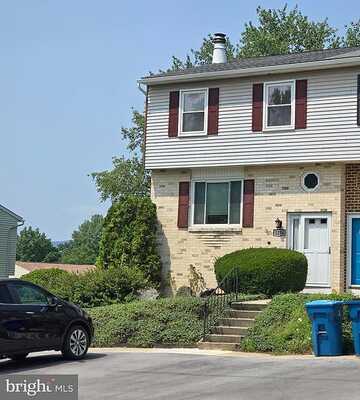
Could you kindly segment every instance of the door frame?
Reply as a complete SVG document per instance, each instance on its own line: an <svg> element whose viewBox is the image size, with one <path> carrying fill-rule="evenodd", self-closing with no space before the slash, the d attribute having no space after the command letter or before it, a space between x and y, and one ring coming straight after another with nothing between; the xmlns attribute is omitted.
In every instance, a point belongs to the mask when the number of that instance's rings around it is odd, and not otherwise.
<svg viewBox="0 0 360 400"><path fill-rule="evenodd" d="M292 227L292 220L297 217L301 219L310 218L321 218L325 217L328 218L328 233L329 251L330 249L329 258L329 280L328 284L324 285L320 285L308 284L305 285L305 289L317 288L327 290L332 287L332 239L331 235L332 231L332 212L304 212L298 211L300 212L288 212L287 215L288 232L287 235L287 248L291 250L292 238L293 234ZM300 243L303 243L304 238L302 238ZM304 231L301 232L304 234Z"/></svg>
<svg viewBox="0 0 360 400"><path fill-rule="evenodd" d="M346 265L347 275L347 288L352 289L360 289L360 285L353 285L351 281L352 275L352 220L355 219L359 218L360 220L360 213L350 212L349 212L347 216L347 261Z"/></svg>

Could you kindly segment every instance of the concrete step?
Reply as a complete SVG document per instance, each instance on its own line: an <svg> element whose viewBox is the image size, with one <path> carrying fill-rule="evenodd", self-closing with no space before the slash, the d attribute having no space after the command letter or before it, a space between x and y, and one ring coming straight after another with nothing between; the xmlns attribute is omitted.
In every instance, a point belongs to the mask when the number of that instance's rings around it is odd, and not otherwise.
<svg viewBox="0 0 360 400"><path fill-rule="evenodd" d="M210 334L205 338L210 342L232 343L240 343L241 339L245 336L244 335L240 335L216 334Z"/></svg>
<svg viewBox="0 0 360 400"><path fill-rule="evenodd" d="M244 327L251 327L254 323L254 319L252 318L223 318L219 320L219 325L225 326Z"/></svg>
<svg viewBox="0 0 360 400"><path fill-rule="evenodd" d="M226 311L227 315L228 316L232 318L242 318L253 319L260 315L261 311L249 310L240 310L230 309Z"/></svg>
<svg viewBox="0 0 360 400"><path fill-rule="evenodd" d="M210 350L217 350L232 351L239 350L239 345L238 343L234 343L214 342L204 342L202 341L198 343L198 347L199 349Z"/></svg>
<svg viewBox="0 0 360 400"><path fill-rule="evenodd" d="M238 310L257 311L262 311L267 307L267 303L261 302L232 302L231 304L231 308L234 309Z"/></svg>
<svg viewBox="0 0 360 400"><path fill-rule="evenodd" d="M223 326L222 326L221 325L219 326L214 327L213 332L214 334L223 335L236 335L243 336L247 335L248 331L248 328L246 327Z"/></svg>

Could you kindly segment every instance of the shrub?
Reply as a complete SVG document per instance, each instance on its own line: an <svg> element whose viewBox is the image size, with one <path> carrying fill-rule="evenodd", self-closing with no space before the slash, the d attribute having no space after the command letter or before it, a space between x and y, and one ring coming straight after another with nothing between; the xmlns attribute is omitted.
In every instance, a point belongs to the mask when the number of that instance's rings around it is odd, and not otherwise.
<svg viewBox="0 0 360 400"><path fill-rule="evenodd" d="M75 274L56 268L46 269L35 270L21 277L21 279L26 280L45 288L50 292L59 297L65 300L70 300L72 296L73 288L78 278Z"/></svg>
<svg viewBox="0 0 360 400"><path fill-rule="evenodd" d="M195 346L202 334L202 303L201 299L195 298L183 298L182 297L143 301L137 301L126 304L116 304L104 307L93 308L88 311L93 319L95 328L95 337L93 345L100 347L131 346L136 347L152 347L156 345L187 346Z"/></svg>
<svg viewBox="0 0 360 400"><path fill-rule="evenodd" d="M147 196L143 198L130 196L112 205L104 221L104 225L97 264L103 269L112 268L121 268L125 266L132 268L137 268L143 271L145 278L154 286L158 287L161 279L161 265L156 243L156 232L157 226L156 207Z"/></svg>
<svg viewBox="0 0 360 400"><path fill-rule="evenodd" d="M136 268L123 267L121 270L113 268L106 270L102 270L98 268L81 275L74 286L71 297L71 301L82 307L95 307L109 304L125 302L135 299L138 290L145 288L147 284L143 272Z"/></svg>
<svg viewBox="0 0 360 400"><path fill-rule="evenodd" d="M77 275L58 269L37 270L23 276L22 278L43 287L52 293L65 300L70 301L82 307L93 307L128 301L135 299L137 292L147 286L147 282L142 271L136 268L123 267L121 270L112 268L108 270L95 269L80 275Z"/></svg>
<svg viewBox="0 0 360 400"><path fill-rule="evenodd" d="M215 265L215 271L218 284L235 267L237 267L237 278L240 291L246 293L261 293L272 296L277 293L284 292L294 292L301 291L305 286L307 271L307 261L305 256L298 252L286 249L270 248L250 248L228 254L216 260Z"/></svg>
<svg viewBox="0 0 360 400"><path fill-rule="evenodd" d="M311 323L307 315L305 307L305 303L314 300L324 299L335 300L348 300L354 297L348 294L344 294L340 295L336 294L327 295L315 294L311 295L299 294L283 294L274 297L268 307L256 318L254 326L250 329L248 335L241 343L242 350L253 352L269 352L281 354L286 353L291 353L304 354L311 353L312 346L311 339ZM346 312L344 316L343 332L344 340L344 351L349 354L353 349L351 334L351 326Z"/></svg>

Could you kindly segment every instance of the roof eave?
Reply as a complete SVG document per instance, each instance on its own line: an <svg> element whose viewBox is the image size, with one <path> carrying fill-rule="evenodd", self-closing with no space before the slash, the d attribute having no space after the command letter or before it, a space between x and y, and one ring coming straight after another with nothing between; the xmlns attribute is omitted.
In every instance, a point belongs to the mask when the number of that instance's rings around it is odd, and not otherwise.
<svg viewBox="0 0 360 400"><path fill-rule="evenodd" d="M218 79L242 77L260 75L270 75L291 72L297 72L313 70L317 70L333 68L348 67L360 65L360 59L359 55L354 57L351 57L304 63L278 65L272 66L237 69L230 70L209 72L157 77L150 77L139 79L137 83L149 85L157 85L181 82L212 80Z"/></svg>
<svg viewBox="0 0 360 400"><path fill-rule="evenodd" d="M16 214L7 208L1 205L0 204L0 209L2 210L16 219L20 222L24 222L24 219L20 216Z"/></svg>

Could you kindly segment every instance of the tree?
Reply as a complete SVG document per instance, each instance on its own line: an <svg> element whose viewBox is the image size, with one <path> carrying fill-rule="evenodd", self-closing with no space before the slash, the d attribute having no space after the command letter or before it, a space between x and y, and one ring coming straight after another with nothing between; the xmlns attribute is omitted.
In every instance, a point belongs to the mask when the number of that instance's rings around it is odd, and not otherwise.
<svg viewBox="0 0 360 400"><path fill-rule="evenodd" d="M129 128L121 127L122 138L128 142L127 147L132 157L128 159L124 157L113 157L113 167L110 171L95 172L91 174L102 201L110 200L114 202L118 201L124 197L130 195L134 195L142 197L149 196L150 190L150 174L145 170L143 161L145 144L145 136L144 132L145 120L144 115L135 110L132 110L133 114L132 119L133 126Z"/></svg>
<svg viewBox="0 0 360 400"><path fill-rule="evenodd" d="M61 262L72 264L94 264L98 255L101 236L103 225L103 215L94 215L88 220L84 221L72 235L72 240L66 243L62 250Z"/></svg>
<svg viewBox="0 0 360 400"><path fill-rule="evenodd" d="M161 267L160 258L157 250L156 237L157 222L155 206L148 197L128 196L120 201L113 204L110 208L104 221L104 225L97 264L101 268L106 269L115 268L119 269L127 267L133 269L137 269L143 272L145 277L149 283L157 287L159 286L161 274Z"/></svg>
<svg viewBox="0 0 360 400"><path fill-rule="evenodd" d="M356 46L360 46L360 21L350 23L346 28L347 30L345 36L341 37L337 35L337 29L330 26L327 19L318 22L310 20L309 17L303 15L297 6L291 9L286 5L280 9L266 9L259 6L257 10L257 23L250 22L246 23L244 31L240 33L240 40L233 45L227 38L226 46L227 56L229 61L247 57L252 57L284 54L329 48ZM189 54L182 60L173 56L170 70L176 70L211 63L213 50L212 37L208 35L198 50L191 49Z"/></svg>
<svg viewBox="0 0 360 400"><path fill-rule="evenodd" d="M38 228L34 229L30 226L31 227L24 228L20 233L18 237L17 246L17 250L16 259L20 261L37 262L57 262L60 256L59 252L56 247L52 244L51 240L46 237L45 233L41 233Z"/></svg>

